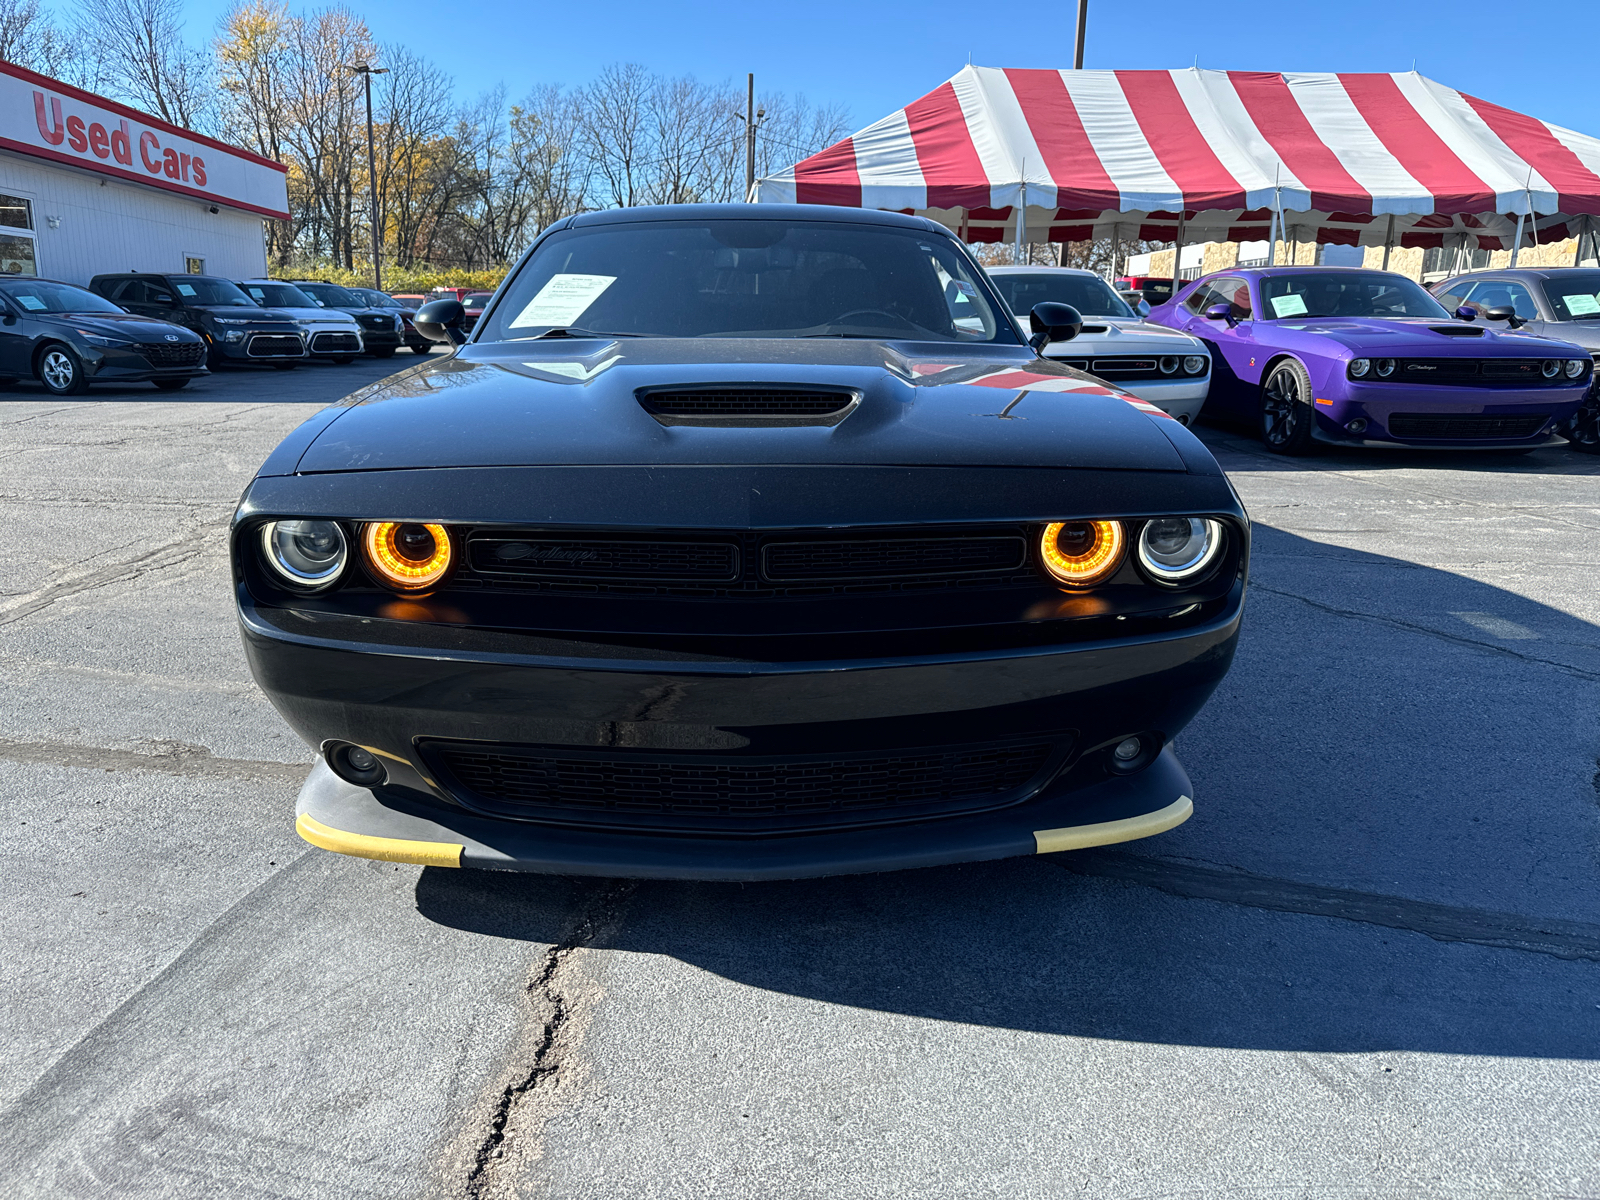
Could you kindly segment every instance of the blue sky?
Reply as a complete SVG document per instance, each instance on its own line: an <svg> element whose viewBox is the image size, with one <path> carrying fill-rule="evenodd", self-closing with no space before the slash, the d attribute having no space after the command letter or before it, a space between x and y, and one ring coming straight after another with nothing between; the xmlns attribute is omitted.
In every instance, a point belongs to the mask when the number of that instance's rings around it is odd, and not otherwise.
<svg viewBox="0 0 1600 1200"><path fill-rule="evenodd" d="M827 0L769 3L723 0L693 4L648 3L632 0L509 2L497 0L349 0L381 40L404 42L453 74L463 100L503 80L514 97L539 82L583 83L610 62L637 61L660 73L720 80L756 72L758 88L804 93L815 102L842 102L857 129L939 85L969 60L987 66L1070 67L1075 0L1032 6L925 0L920 3ZM1264 70L1404 71L1412 68L1447 85L1562 125L1600 136L1600 113L1592 89L1594 55L1600 48L1600 4L1494 6L1361 0L1265 5L1226 0L1090 0L1086 66L1128 68L1203 67ZM191 0L191 36L204 36L229 4L224 0Z"/></svg>

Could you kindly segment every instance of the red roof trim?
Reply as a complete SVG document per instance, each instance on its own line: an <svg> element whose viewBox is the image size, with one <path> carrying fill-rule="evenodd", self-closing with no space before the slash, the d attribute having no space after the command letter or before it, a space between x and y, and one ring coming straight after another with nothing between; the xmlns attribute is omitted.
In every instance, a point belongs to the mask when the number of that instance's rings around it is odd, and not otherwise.
<svg viewBox="0 0 1600 1200"><path fill-rule="evenodd" d="M288 168L283 164L240 147L230 145L190 130L170 124L149 114L7 62L0 62L0 72L134 119L150 127L179 136L286 174Z"/></svg>
<svg viewBox="0 0 1600 1200"><path fill-rule="evenodd" d="M0 148L36 158L43 158L88 171L111 176L125 181L158 188L224 207L233 208L276 219L288 220L290 213L272 210L172 183L167 180L86 161L75 155L69 155L0 137Z"/></svg>

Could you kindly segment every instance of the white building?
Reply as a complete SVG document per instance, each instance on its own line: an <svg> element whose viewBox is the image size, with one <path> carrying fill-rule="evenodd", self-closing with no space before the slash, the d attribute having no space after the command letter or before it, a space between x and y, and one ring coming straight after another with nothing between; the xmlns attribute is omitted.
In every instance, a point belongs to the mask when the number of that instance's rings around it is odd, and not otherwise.
<svg viewBox="0 0 1600 1200"><path fill-rule="evenodd" d="M263 218L287 218L286 172L281 164L171 125L149 115L6 63L0 63L0 272L41 276L85 285L94 274L126 271L200 273L234 278L259 277L267 274Z"/></svg>

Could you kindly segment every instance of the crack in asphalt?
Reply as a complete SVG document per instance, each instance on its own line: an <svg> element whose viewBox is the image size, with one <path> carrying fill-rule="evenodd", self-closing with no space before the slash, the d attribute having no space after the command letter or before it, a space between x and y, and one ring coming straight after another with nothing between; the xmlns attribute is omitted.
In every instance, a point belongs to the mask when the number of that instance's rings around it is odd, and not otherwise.
<svg viewBox="0 0 1600 1200"><path fill-rule="evenodd" d="M576 1058L587 1025L586 1000L592 1004L577 973L578 955L611 932L638 883L632 879L603 882L583 905L565 936L543 955L525 990L536 1028L531 1049L504 1086L489 1113L488 1129L473 1152L460 1195L466 1200L484 1200L517 1194L515 1179L541 1152L540 1131L554 1104L550 1093L579 1081Z"/></svg>
<svg viewBox="0 0 1600 1200"><path fill-rule="evenodd" d="M230 515L200 524L175 541L155 547L130 559L102 567L71 579L56 581L25 595L20 601L0 608L0 626L13 623L75 595L109 586L131 582L145 575L181 566L213 548L212 539L216 531L226 526Z"/></svg>
<svg viewBox="0 0 1600 1200"><path fill-rule="evenodd" d="M1438 941L1463 943L1542 954L1561 959L1600 962L1600 924L1447 905L1375 893L1310 884L1233 869L1191 865L1114 851L1060 856L1054 863L1075 874L1118 880L1185 898L1202 899L1273 911L1346 920L1420 934Z"/></svg>
<svg viewBox="0 0 1600 1200"><path fill-rule="evenodd" d="M108 771L147 771L179 776L244 779L298 786L303 784L310 765L214 757L207 747L165 739L152 741L153 751L145 753L125 750L50 742L32 742L0 738L0 761Z"/></svg>
<svg viewBox="0 0 1600 1200"><path fill-rule="evenodd" d="M1554 660L1458 635L1398 618L1369 613L1321 602L1299 594L1271 587L1252 581L1250 590L1295 600L1329 614L1388 626L1446 641L1461 646L1485 651L1538 665L1546 666L1579 679L1590 681L1600 681L1600 672L1591 671Z"/></svg>

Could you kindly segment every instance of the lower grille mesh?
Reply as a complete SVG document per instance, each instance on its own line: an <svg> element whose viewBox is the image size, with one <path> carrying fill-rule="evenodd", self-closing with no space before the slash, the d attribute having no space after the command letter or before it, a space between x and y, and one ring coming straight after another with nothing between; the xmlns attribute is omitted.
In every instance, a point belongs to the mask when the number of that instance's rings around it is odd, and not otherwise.
<svg viewBox="0 0 1600 1200"><path fill-rule="evenodd" d="M153 367L185 367L198 365L206 356L206 348L202 342L168 344L158 343L135 343L132 348L147 360Z"/></svg>
<svg viewBox="0 0 1600 1200"><path fill-rule="evenodd" d="M1023 739L953 747L785 757L593 752L538 747L482 746L443 742L423 743L421 751L452 792L471 806L515 816L643 827L704 828L756 832L963 811L1005 802L1043 769L1057 746L1051 739Z"/></svg>
<svg viewBox="0 0 1600 1200"><path fill-rule="evenodd" d="M1396 437L1447 439L1507 440L1530 437L1536 434L1550 418L1548 412L1524 415L1392 414L1386 423L1390 434Z"/></svg>

